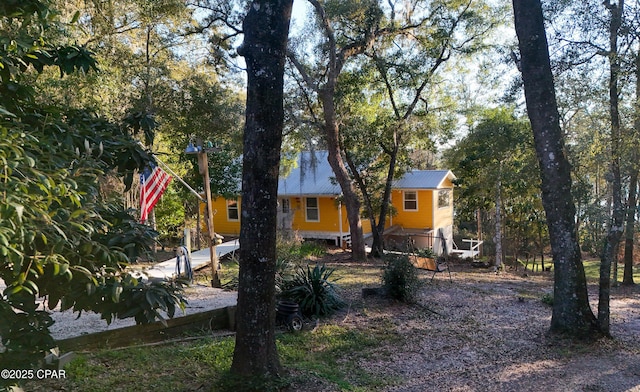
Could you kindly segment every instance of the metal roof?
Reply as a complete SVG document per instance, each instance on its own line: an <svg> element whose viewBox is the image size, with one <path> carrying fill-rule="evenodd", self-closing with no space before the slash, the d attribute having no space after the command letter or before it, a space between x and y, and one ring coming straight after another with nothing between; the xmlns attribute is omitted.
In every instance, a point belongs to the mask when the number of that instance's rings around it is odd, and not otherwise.
<svg viewBox="0 0 640 392"><path fill-rule="evenodd" d="M279 180L278 191L278 196L324 195L341 195L341 189L335 180L335 176L327 160L328 151L318 151L314 153L306 152L300 153L298 157L298 165L286 177ZM437 189L442 187L444 181L448 178L452 180L456 178L450 170L416 170L407 173L400 179L395 181L393 187L397 189Z"/></svg>
<svg viewBox="0 0 640 392"><path fill-rule="evenodd" d="M278 189L278 195L283 196L316 195L337 195L341 194L341 189L335 180L335 176L327 160L328 154L326 151L319 151L314 153L306 152L300 153L297 161L298 165L290 172L288 176L279 180Z"/></svg>
<svg viewBox="0 0 640 392"><path fill-rule="evenodd" d="M397 189L437 189L442 187L444 182L448 178L452 181L456 179L455 175L449 170L415 170L406 173L403 177L395 181L393 187Z"/></svg>

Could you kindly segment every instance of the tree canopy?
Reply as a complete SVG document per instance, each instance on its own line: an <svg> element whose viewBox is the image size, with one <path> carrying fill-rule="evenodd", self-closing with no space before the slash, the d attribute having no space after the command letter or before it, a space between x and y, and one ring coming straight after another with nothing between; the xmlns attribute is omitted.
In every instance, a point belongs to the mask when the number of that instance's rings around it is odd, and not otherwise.
<svg viewBox="0 0 640 392"><path fill-rule="evenodd" d="M43 103L37 99L39 90L33 82L34 73L44 73L48 67L56 67L63 78L70 74L97 72L97 65L93 53L84 46L58 44L46 34L58 27L53 10L43 1L11 2L0 7L0 25L4 32L0 49L0 153L2 168L0 217L0 276L6 286L0 299L0 332L3 368L27 368L41 360L45 352L55 346L48 329L52 322L49 312L59 305L62 310L98 312L108 323L114 318L133 317L139 323L170 317L183 305L179 283L144 283L124 271L124 265L148 249L156 233L138 223L130 211L123 208L119 195L114 195L107 185L109 181L120 181L130 187L135 173L153 159L130 134L126 124L112 121L91 110ZM44 310L38 303L42 298L46 304Z"/></svg>

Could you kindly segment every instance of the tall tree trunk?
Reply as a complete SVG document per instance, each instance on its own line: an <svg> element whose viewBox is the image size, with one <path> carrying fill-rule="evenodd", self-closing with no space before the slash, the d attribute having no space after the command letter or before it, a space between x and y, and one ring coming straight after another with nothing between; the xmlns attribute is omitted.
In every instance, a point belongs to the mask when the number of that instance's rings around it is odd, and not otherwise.
<svg viewBox="0 0 640 392"><path fill-rule="evenodd" d="M571 177L570 166L564 153L564 144L555 94L541 4L540 0L513 0L516 33L518 37L521 60L521 69L525 90L526 105L534 136L534 142L541 173L541 185L543 205L546 213L554 264L554 300L550 330L550 333L582 338L600 336L602 332L589 304L586 281L575 224L575 207L571 193Z"/></svg>
<svg viewBox="0 0 640 392"><path fill-rule="evenodd" d="M494 266L496 272L500 271L503 267L503 246L502 223L501 208L502 210L501 201L501 182L499 179L496 185L495 215L495 234L494 238L495 242L495 268Z"/></svg>
<svg viewBox="0 0 640 392"><path fill-rule="evenodd" d="M477 218L477 237L478 241L483 241L482 221L482 217L481 210L478 208L476 214ZM479 245L478 250L479 252L478 257L482 257L483 255L483 244Z"/></svg>
<svg viewBox="0 0 640 392"><path fill-rule="evenodd" d="M284 114L283 105L283 83L286 47L293 0L254 0L243 22L245 36L243 44L238 51L246 60L248 79L243 159L241 219L239 265L240 263L236 322L236 342L231 370L236 376L251 377L278 376L281 371L275 343L275 285L277 206L277 190Z"/></svg>
<svg viewBox="0 0 640 392"><path fill-rule="evenodd" d="M349 168L358 187L361 191L365 209L369 217L369 221L372 228L372 234L373 242L371 256L376 257L381 257L383 254L383 239L382 237L383 233L378 231L371 195L367 192L366 185L356 166L347 151L345 154L345 160Z"/></svg>
<svg viewBox="0 0 640 392"><path fill-rule="evenodd" d="M397 132L394 132L394 145L392 150L388 152L390 161L385 182L385 186L379 215L377 224L373 227L373 231L377 233L377 236L374 236L374 240L372 246L372 255L380 257L384 254L384 232L387 216L389 213L389 207L391 200L391 194L394 178L394 174L396 169L399 146Z"/></svg>
<svg viewBox="0 0 640 392"><path fill-rule="evenodd" d="M638 176L640 167L637 160L640 159L638 135L640 135L640 50L636 55L635 63L636 83L636 93L634 127L634 132L631 137L632 149L632 160L633 164L631 170L627 208L626 227L623 282L624 285L634 285L633 270L634 239L635 235L635 225L637 205Z"/></svg>
<svg viewBox="0 0 640 392"><path fill-rule="evenodd" d="M620 142L621 134L620 125L618 80L620 68L617 46L618 32L622 23L622 15L624 7L624 0L618 0L616 5L607 0L604 4L609 9L611 16L609 35L610 44L609 51L610 76L609 85L609 103L611 127L610 143L611 153L610 173L611 177L612 203L612 215L609 222L606 240L601 256L599 290L598 319L601 329L608 334L610 325L610 303L611 267L617 256L617 251L624 227L624 209L622 201L622 184L620 168Z"/></svg>
<svg viewBox="0 0 640 392"><path fill-rule="evenodd" d="M340 140L340 132L335 103L336 89L338 78L347 59L362 53L371 45L375 36L369 36L366 40L346 49L339 50L335 34L324 8L324 2L316 0L308 0L319 19L327 41L327 49L326 80L324 84L312 78L299 60L290 52L288 56L305 81L307 87L317 92L322 105L324 123L322 127L327 145L328 155L328 161L341 188L350 231L352 258L357 261L366 260L365 244L360 215L361 203L342 156L343 149Z"/></svg>
<svg viewBox="0 0 640 392"><path fill-rule="evenodd" d="M372 256L377 257L382 256L384 251L384 230L391 200L392 187L397 164L398 156L402 139L402 129L413 113L419 102L423 100L422 94L432 76L445 61L449 58L445 51L442 51L427 74L423 75L424 79L416 88L412 101L405 109L403 114L394 96L394 90L389 75L389 70L385 61L381 59L374 53L375 63L379 73L384 81L389 99L391 103L397 124L394 125L391 146L383 147L384 152L389 156L389 165L385 182L385 186L381 201L381 207L377 224L371 227L374 234L372 248ZM362 188L362 192L367 193L366 189Z"/></svg>
<svg viewBox="0 0 640 392"><path fill-rule="evenodd" d="M625 235L624 263L623 284L626 285L634 285L633 270L634 239L635 233L635 224L637 204L638 173L638 169L634 167L631 174L630 178L628 199Z"/></svg>
<svg viewBox="0 0 640 392"><path fill-rule="evenodd" d="M370 222L372 229L372 236L371 257L382 257L384 254L384 231L386 223L386 218L389 213L390 198L397 161L397 157L399 146L396 142L392 151L386 151L390 159L384 191L382 197L382 202L377 221L370 193L364 181L358 172L356 166L349 157L348 151L346 154L346 160L365 201L365 206Z"/></svg>
<svg viewBox="0 0 640 392"><path fill-rule="evenodd" d="M360 214L361 203L358 195L355 190L351 177L348 172L341 154L342 149L339 138L339 127L335 111L335 107L334 100L336 78L324 88L320 92L321 99L323 103L325 126L325 139L327 143L328 153L328 161L341 188L350 229L351 240L352 258L357 261L366 260L366 256L365 245Z"/></svg>

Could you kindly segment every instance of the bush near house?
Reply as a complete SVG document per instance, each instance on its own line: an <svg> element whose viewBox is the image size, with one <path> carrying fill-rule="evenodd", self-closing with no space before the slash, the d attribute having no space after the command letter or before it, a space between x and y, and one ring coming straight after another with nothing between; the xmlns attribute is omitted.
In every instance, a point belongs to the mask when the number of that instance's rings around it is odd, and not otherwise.
<svg viewBox="0 0 640 392"><path fill-rule="evenodd" d="M405 303L415 303L418 291L422 284L419 278L417 269L411 262L407 255L387 255L387 263L383 270L382 281L383 287L389 297Z"/></svg>

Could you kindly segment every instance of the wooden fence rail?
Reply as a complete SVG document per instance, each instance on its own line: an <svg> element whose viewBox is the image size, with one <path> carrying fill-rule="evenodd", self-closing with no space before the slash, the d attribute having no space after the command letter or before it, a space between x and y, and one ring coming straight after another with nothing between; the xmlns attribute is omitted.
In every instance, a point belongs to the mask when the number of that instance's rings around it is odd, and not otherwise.
<svg viewBox="0 0 640 392"><path fill-rule="evenodd" d="M188 332L198 331L233 330L235 325L235 314L236 306L229 306L225 307L166 320L166 326L159 322L149 324L137 325L73 337L56 341L61 352L74 351L85 351L98 349L127 347L136 344L157 342L181 336Z"/></svg>

